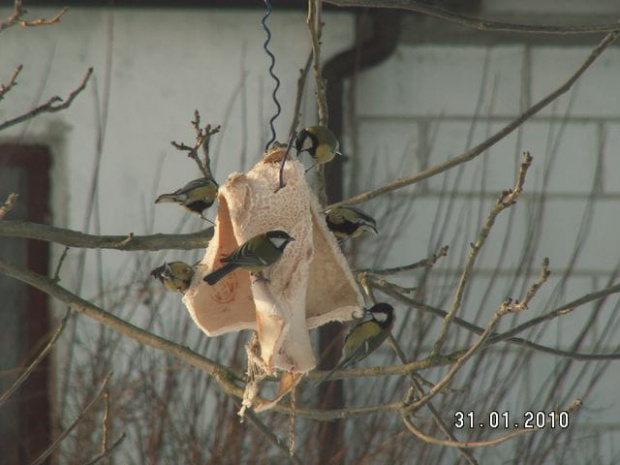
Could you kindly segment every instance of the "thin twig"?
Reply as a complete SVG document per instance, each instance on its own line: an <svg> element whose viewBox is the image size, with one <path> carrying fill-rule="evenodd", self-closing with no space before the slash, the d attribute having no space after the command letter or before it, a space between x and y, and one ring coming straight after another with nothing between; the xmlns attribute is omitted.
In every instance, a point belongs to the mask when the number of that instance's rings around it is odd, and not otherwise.
<svg viewBox="0 0 620 465"><path fill-rule="evenodd" d="M285 441L280 438L266 425L265 425L251 409L247 409L245 412L244 417L249 418L252 423L256 426L260 433L273 444L284 453L289 462L297 465L301 465L303 461L290 451Z"/></svg>
<svg viewBox="0 0 620 465"><path fill-rule="evenodd" d="M279 190L285 187L284 176L284 169L287 158L292 147L295 136L295 133L292 133L281 161L280 163L279 176L279 182L278 187L275 192L277 193Z"/></svg>
<svg viewBox="0 0 620 465"><path fill-rule="evenodd" d="M154 251L165 249L188 250L205 248L213 236L213 227L206 228L205 230L189 234L157 234L145 236L136 236L131 233L124 236L105 236L93 235L42 224L18 220L6 220L0 222L0 237L11 237L32 239L55 243L74 248L98 248L131 251L147 250Z"/></svg>
<svg viewBox="0 0 620 465"><path fill-rule="evenodd" d="M616 24L559 26L545 25L518 24L487 20L466 16L431 4L426 0L325 0L325 2L341 7L386 8L414 11L483 31L498 31L524 33L555 34L561 35L603 33L612 32L620 30L620 26Z"/></svg>
<svg viewBox="0 0 620 465"><path fill-rule="evenodd" d="M589 293L563 305L553 310L546 314L531 319L519 325L512 329L493 337L489 338L488 344L493 344L500 341L511 340L515 334L517 334L540 324L571 312L578 307L593 301L601 299L613 294L620 292L620 284L618 284L595 292ZM620 358L620 354L612 354L595 356L601 358L589 358L587 354L575 354L575 358L580 359L584 357L583 359L604 359L608 357Z"/></svg>
<svg viewBox="0 0 620 465"><path fill-rule="evenodd" d="M102 434L101 449L101 453L105 453L108 448L109 421L110 400L109 397L110 397L109 390L106 389L104 393L104 412L102 420Z"/></svg>
<svg viewBox="0 0 620 465"><path fill-rule="evenodd" d="M14 71L8 83L6 84L0 84L0 101L2 101L5 95L10 91L13 86L17 85L16 79L19 74L22 70L23 69L23 65L19 64L17 67Z"/></svg>
<svg viewBox="0 0 620 465"><path fill-rule="evenodd" d="M276 192L285 186L284 178L283 174L286 161L295 139L296 135L296 130L299 123L300 111L305 84L308 72L312 63L313 51L311 50L306 61L304 68L300 70L300 76L297 83L297 90L293 118L289 132L289 141L281 163L279 175L279 186Z"/></svg>
<svg viewBox="0 0 620 465"><path fill-rule="evenodd" d="M436 355L440 353L447 339L448 329L452 320L461 306L464 293L476 260L481 249L485 243L497 218L501 212L515 203L517 198L521 194L526 174L532 162L532 158L528 152L525 152L523 156L524 160L520 166L519 173L514 188L502 193L494 206L489 213L485 222L475 242L470 244L471 250L460 278L450 310L444 319L443 325L440 334L435 343L431 356Z"/></svg>
<svg viewBox="0 0 620 465"><path fill-rule="evenodd" d="M483 345L488 336L490 335L502 317L516 310L511 299L507 299L501 304L499 308L492 316L484 331L472 346L456 360L445 375L436 383L434 387L430 389L428 393L409 405L404 405L404 410L408 412L419 409L432 399L435 395L443 390L451 381L467 360L477 352Z"/></svg>
<svg viewBox="0 0 620 465"><path fill-rule="evenodd" d="M289 138L293 138L297 130L299 124L300 116L301 105L302 103L305 85L308 73L313 61L313 51L311 50L306 60L304 67L300 71L300 75L297 82L297 87L295 103L294 107L293 118L289 131Z"/></svg>
<svg viewBox="0 0 620 465"><path fill-rule="evenodd" d="M6 201L1 205L0 206L0 220L13 209L19 197L18 193L13 192L8 195L8 196Z"/></svg>
<svg viewBox="0 0 620 465"><path fill-rule="evenodd" d="M126 433L122 433L119 438L115 440L111 447L94 457L90 460L83 465L93 465L106 458L114 452L114 451L122 442L126 437Z"/></svg>
<svg viewBox="0 0 620 465"><path fill-rule="evenodd" d="M69 247L65 247L60 257L54 274L52 278L54 282L59 282L60 280L60 276L59 276L61 268L67 255L70 248Z"/></svg>
<svg viewBox="0 0 620 465"><path fill-rule="evenodd" d="M47 19L43 18L32 20L20 20L16 23L22 27L28 27L45 26L52 25L58 23L63 15L68 11L68 7L63 7L59 13L52 17Z"/></svg>
<svg viewBox="0 0 620 465"><path fill-rule="evenodd" d="M482 350L484 350L492 345L503 341L541 352L577 360L620 360L620 353L602 354L590 354L561 350L535 343L525 339L513 336L516 334L544 322L569 313L579 306L620 292L620 284L584 296L542 316L534 318L513 329L500 334L495 334L489 337ZM371 285L385 294L408 306L413 307L443 318L447 315L447 311L432 306L406 296L391 287L398 287L375 278L370 278ZM481 334L485 329L456 316L452 322L476 334ZM401 372L394 367L385 367L381 374L394 374ZM450 361L453 357L457 357L464 352L460 351L446 355L445 359Z"/></svg>
<svg viewBox="0 0 620 465"><path fill-rule="evenodd" d="M89 79L93 72L93 68L89 68L78 87L73 91L69 95L64 101L60 96L55 96L51 98L45 103L32 109L26 113L12 119L6 121L0 124L0 131L23 122L29 120L42 113L52 113L64 110L68 108L79 94L84 90Z"/></svg>
<svg viewBox="0 0 620 465"><path fill-rule="evenodd" d="M74 294L55 283L50 279L4 261L0 259L0 273L5 274L21 281L59 300L71 308L126 336L143 344L161 350L166 350L169 354L200 368L218 379L222 379L226 385L231 383L235 376L233 371L207 358L203 357L184 347L173 343L163 338L143 330L123 320Z"/></svg>
<svg viewBox="0 0 620 465"><path fill-rule="evenodd" d="M519 313L528 307L510 299L506 299L492 317L483 333L479 336L478 340L457 359L450 369L443 377L428 393L409 405L404 406L406 411L416 410L428 402L450 382L463 365L476 351L481 350L486 340L501 318L505 315L511 313ZM526 154L524 162L521 167L517 183L514 190L504 192L504 198L499 200L498 203L509 205L513 204L518 196L523 184L527 170L531 161L529 154ZM541 275L528 291L527 295L531 300L546 280L548 276L548 260L544 259L542 268Z"/></svg>
<svg viewBox="0 0 620 465"><path fill-rule="evenodd" d="M369 272L374 275L390 275L406 271L409 271L420 268L432 268L440 258L447 256L449 250L449 246L444 246L430 257L424 259L414 263L397 267L375 270L368 269L364 270L358 270L358 272Z"/></svg>
<svg viewBox="0 0 620 465"><path fill-rule="evenodd" d="M49 353L61 335L66 325L69 313L67 312L54 332L50 340L36 358L22 373L17 379L0 397L0 406L2 406L7 399L17 390L30 375L33 371Z"/></svg>
<svg viewBox="0 0 620 465"><path fill-rule="evenodd" d="M317 105L318 107L318 119L319 125L328 126L328 110L327 103L325 82L321 75L320 60L320 50L322 30L322 20L321 16L322 8L322 0L308 0L308 6L307 25L311 38L313 61L313 72L315 79Z"/></svg>
<svg viewBox="0 0 620 465"><path fill-rule="evenodd" d="M549 94L529 108L518 117L481 143L466 152L411 176L395 180L383 186L330 205L326 208L332 208L343 205L357 204L371 199L381 195L419 182L436 175L475 158L492 146L510 134L525 122L571 88L579 78L592 64L618 37L620 33L616 32L607 35L589 55L585 61L570 78Z"/></svg>
<svg viewBox="0 0 620 465"><path fill-rule="evenodd" d="M426 405L439 429L443 432L446 437L453 441L457 440L456 439L443 420L431 401L429 401ZM408 361L405 354L392 334L389 334L389 341L404 366ZM406 372L415 388L421 397L424 393L422 385L418 379L417 375L412 371ZM479 464L473 456L470 451L460 447L460 451L466 461L473 465Z"/></svg>
<svg viewBox="0 0 620 465"><path fill-rule="evenodd" d="M210 151L209 151L211 136L220 132L222 126L218 125L213 128L211 124L207 124L203 129L201 126L200 112L196 109L194 112L194 119L190 122L196 134L195 145L189 146L184 143L179 143L171 140L171 145L178 150L187 152L187 156L194 160L202 174L208 178L213 178L211 167ZM201 161L197 151L202 150L204 161Z"/></svg>
<svg viewBox="0 0 620 465"><path fill-rule="evenodd" d="M45 26L52 25L59 22L62 16L68 11L68 7L61 8L61 11L51 18L45 19L44 18L32 20L23 20L22 17L26 12L22 7L22 0L15 0L13 12L9 18L5 21L0 21L0 32L13 26L18 25L22 27L26 27Z"/></svg>
<svg viewBox="0 0 620 465"><path fill-rule="evenodd" d="M93 398L81 411L72 422L54 441L31 465L39 465L43 463L60 444L66 437L84 417L100 398L105 390L112 373L108 373L104 379L102 385L95 396Z"/></svg>
<svg viewBox="0 0 620 465"><path fill-rule="evenodd" d="M288 442L288 449L291 456L295 455L296 439L295 431L296 421L296 417L294 413L289 417L289 422L288 429L289 427ZM297 402L297 388L293 386L290 396L290 404L292 409L294 410L296 406Z"/></svg>
<svg viewBox="0 0 620 465"><path fill-rule="evenodd" d="M513 304L517 307L515 307L515 311L521 311L527 309L528 305L531 300L536 294L540 288L547 280L550 274L549 267L549 259L545 257L541 266L541 271L539 277L529 288L525 298L521 301L517 301Z"/></svg>
<svg viewBox="0 0 620 465"><path fill-rule="evenodd" d="M236 383L242 379L236 372L181 345L175 343L137 327L123 320L61 287L48 278L0 260L0 273L10 276L35 288L59 300L72 309L89 317L130 339L134 340L143 345L155 348L204 371L213 377L220 387L228 394L242 399L244 395L244 388ZM375 405L361 407L353 407L324 411L302 408L292 408L286 405L277 404L272 410L289 415L294 414L298 417L312 419L319 421L330 421L379 412L398 411L403 407L401 402ZM426 365L420 364L418 368L410 367L409 369L422 369Z"/></svg>

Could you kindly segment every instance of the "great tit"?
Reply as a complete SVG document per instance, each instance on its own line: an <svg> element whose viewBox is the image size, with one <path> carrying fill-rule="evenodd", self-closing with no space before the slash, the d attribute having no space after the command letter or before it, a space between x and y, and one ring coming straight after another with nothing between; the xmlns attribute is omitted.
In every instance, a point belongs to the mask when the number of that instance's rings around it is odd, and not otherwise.
<svg viewBox="0 0 620 465"><path fill-rule="evenodd" d="M203 212L213 205L217 196L219 187L216 181L211 177L204 177L191 181L179 189L172 193L160 195L155 201L155 203L173 202L181 205L186 208L189 212L196 214L204 218Z"/></svg>
<svg viewBox="0 0 620 465"><path fill-rule="evenodd" d="M214 285L225 276L238 268L244 269L253 273L259 272L264 268L273 264L281 257L287 245L295 239L290 236L285 231L279 230L274 230L253 237L237 248L227 256L221 259L225 265L202 278L210 285Z"/></svg>
<svg viewBox="0 0 620 465"><path fill-rule="evenodd" d="M331 161L339 151L339 143L336 137L331 130L324 126L308 126L299 132L295 141L295 145L298 155L303 152L308 152L317 165L325 164Z"/></svg>
<svg viewBox="0 0 620 465"><path fill-rule="evenodd" d="M336 237L341 240L349 237L354 238L359 236L366 232L371 231L377 234L376 222L373 218L356 208L347 206L341 206L326 211L326 221L328 227Z"/></svg>
<svg viewBox="0 0 620 465"><path fill-rule="evenodd" d="M335 371L340 370L365 358L378 348L387 338L394 321L393 306L387 303L377 303L367 312L371 315L371 319L357 324L347 335L344 342L341 360L336 367L331 370L318 384L327 381Z"/></svg>
<svg viewBox="0 0 620 465"><path fill-rule="evenodd" d="M160 280L161 282L167 289L184 293L189 287L195 271L193 267L182 261L175 261L173 262L165 263L161 266L156 268L150 273L152 277Z"/></svg>

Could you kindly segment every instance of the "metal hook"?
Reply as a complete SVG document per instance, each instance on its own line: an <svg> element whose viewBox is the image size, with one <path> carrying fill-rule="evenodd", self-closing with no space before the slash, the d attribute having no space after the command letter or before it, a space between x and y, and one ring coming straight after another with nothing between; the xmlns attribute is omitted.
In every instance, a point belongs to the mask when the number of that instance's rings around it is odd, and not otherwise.
<svg viewBox="0 0 620 465"><path fill-rule="evenodd" d="M271 58L271 63L269 67L269 73L274 80L276 84L272 94L273 101L276 105L277 109L276 113L271 118L269 122L271 134L271 137L266 145L265 150L268 150L275 140L276 138L274 123L281 112L281 106L277 98L277 92L280 86L280 80L273 71L275 66L276 59L274 54L268 48L271 38L271 32L266 23L267 20L271 14L272 11L271 0L264 0L266 7L266 12L261 21L264 29L267 35L267 38L263 47L266 53Z"/></svg>

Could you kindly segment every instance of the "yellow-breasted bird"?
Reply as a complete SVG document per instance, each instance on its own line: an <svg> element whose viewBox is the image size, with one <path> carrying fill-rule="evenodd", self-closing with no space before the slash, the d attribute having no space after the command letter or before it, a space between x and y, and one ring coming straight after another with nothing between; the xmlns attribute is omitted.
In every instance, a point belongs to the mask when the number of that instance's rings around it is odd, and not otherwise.
<svg viewBox="0 0 620 465"><path fill-rule="evenodd" d="M184 207L190 212L198 215L204 218L203 214L204 210L208 209L215 202L218 192L219 187L216 181L211 177L203 177L189 182L185 185L172 193L159 195L154 203L174 202L179 204Z"/></svg>
<svg viewBox="0 0 620 465"><path fill-rule="evenodd" d="M182 261L175 261L173 262L167 262L151 271L151 275L152 277L160 280L161 282L167 289L184 293L189 287L195 271L194 267Z"/></svg>
<svg viewBox="0 0 620 465"><path fill-rule="evenodd" d="M237 248L227 256L221 259L225 265L202 278L210 285L214 285L225 276L238 268L244 269L253 273L259 272L264 268L273 264L281 257L287 245L294 240L289 234L281 230L274 230L253 237Z"/></svg>
<svg viewBox="0 0 620 465"><path fill-rule="evenodd" d="M318 384L327 381L335 371L340 370L365 358L378 348L387 338L394 321L393 306L387 303L377 303L367 312L371 315L371 319L362 322L356 325L347 335L344 342L341 359L337 366L332 369Z"/></svg>
<svg viewBox="0 0 620 465"><path fill-rule="evenodd" d="M295 141L295 145L298 155L303 152L308 152L317 165L325 164L331 161L339 151L339 143L336 137L331 130L324 126L309 126L301 130L297 136Z"/></svg>
<svg viewBox="0 0 620 465"><path fill-rule="evenodd" d="M376 221L373 218L356 208L348 206L342 206L330 209L326 211L326 222L329 229L338 239L355 238L369 231L373 231L377 235Z"/></svg>

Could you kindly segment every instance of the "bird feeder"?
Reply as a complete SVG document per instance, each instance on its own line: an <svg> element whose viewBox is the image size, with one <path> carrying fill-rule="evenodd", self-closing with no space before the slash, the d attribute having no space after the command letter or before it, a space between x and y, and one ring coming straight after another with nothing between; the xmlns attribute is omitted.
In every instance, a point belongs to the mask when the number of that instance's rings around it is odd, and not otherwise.
<svg viewBox="0 0 620 465"><path fill-rule="evenodd" d="M260 349L260 363L266 373L272 375L277 369L286 372L286 391L292 389L303 373L315 368L316 362L310 343L309 330L332 321L346 321L361 316L363 301L348 265L335 238L327 228L319 203L306 182L304 167L299 161L288 158L283 172L285 187L279 189L279 173L284 150L278 147L272 150L246 174L232 173L219 190L214 235L198 268L192 283L183 300L194 321L209 337L246 329L256 330ZM283 230L296 239L287 246L280 260L262 272L265 279L258 279L242 268L234 271L212 286L202 280L205 275L222 266L221 259L252 237L276 229ZM278 399L282 396L283 380Z"/></svg>

